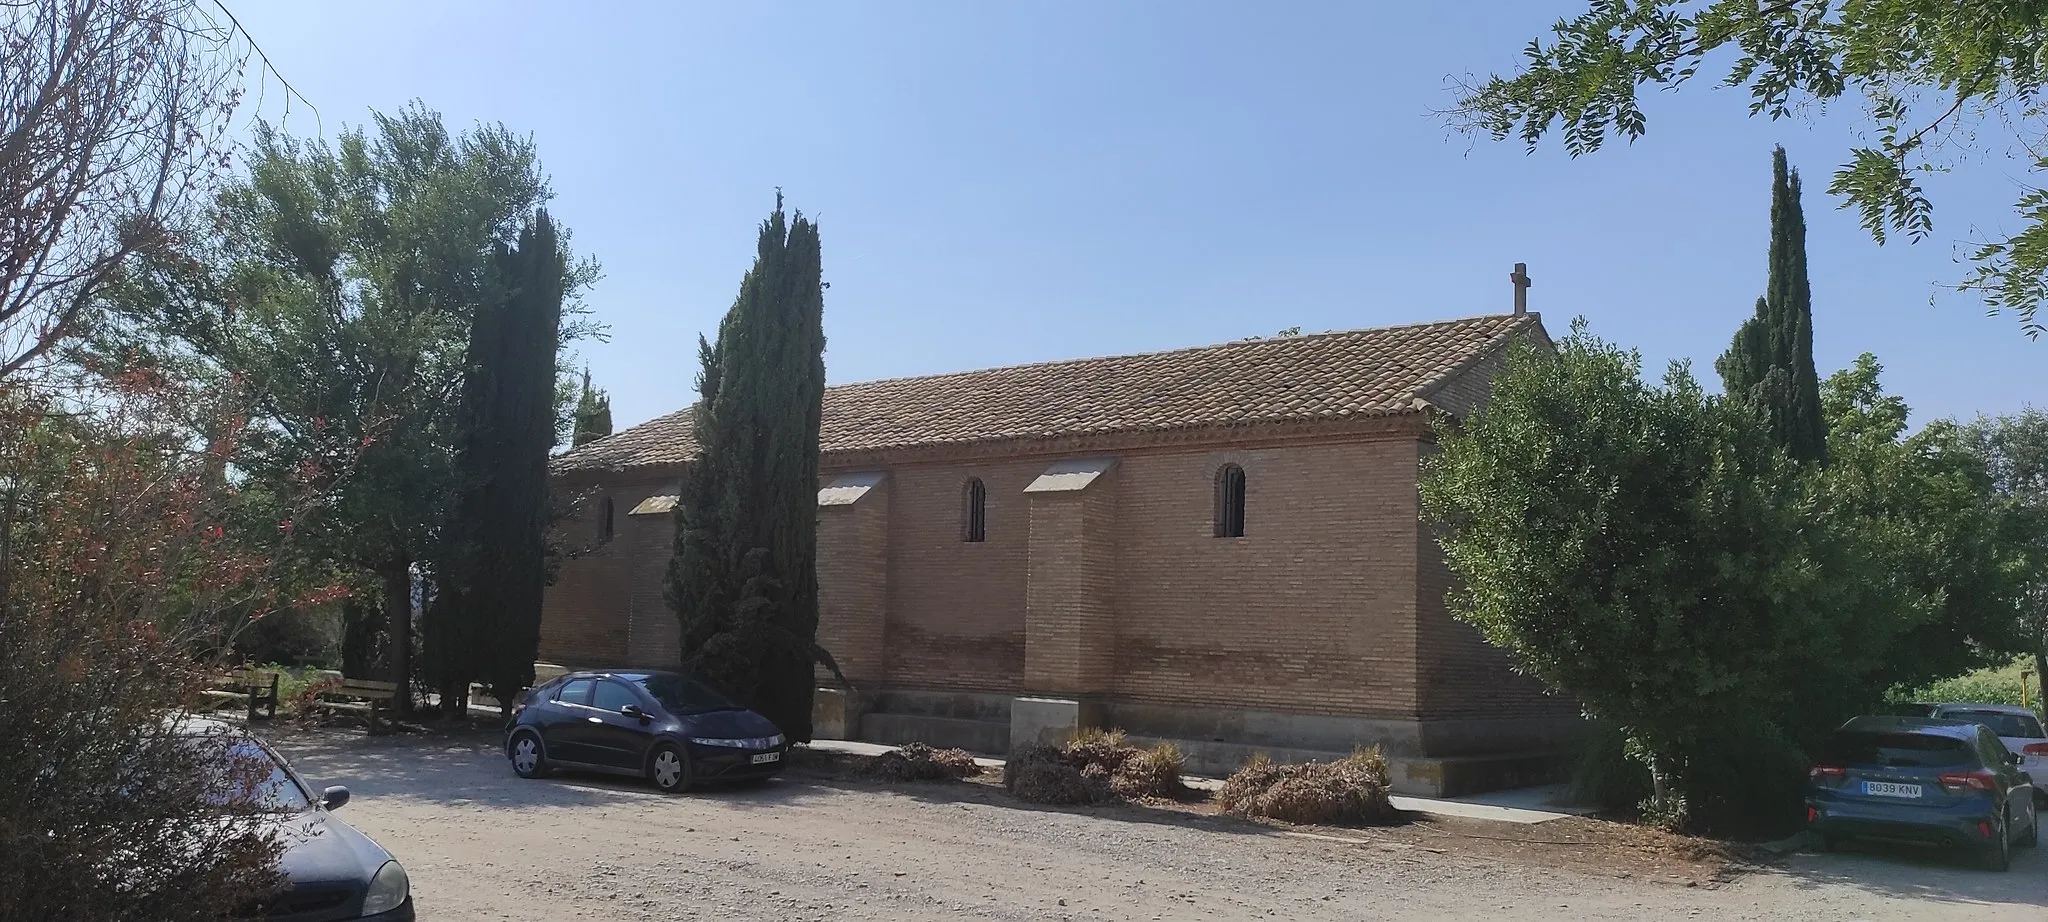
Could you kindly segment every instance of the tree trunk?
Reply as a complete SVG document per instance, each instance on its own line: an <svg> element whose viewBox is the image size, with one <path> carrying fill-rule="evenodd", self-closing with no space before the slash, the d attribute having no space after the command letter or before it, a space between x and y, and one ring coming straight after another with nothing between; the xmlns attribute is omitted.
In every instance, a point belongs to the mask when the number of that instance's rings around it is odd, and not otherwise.
<svg viewBox="0 0 2048 922"><path fill-rule="evenodd" d="M2040 692L2040 696L2034 699L2035 707L2044 713L2048 713L2048 636L2037 639L2038 644L2034 654L2035 670L2034 678L2036 690Z"/></svg>
<svg viewBox="0 0 2048 922"><path fill-rule="evenodd" d="M412 591L410 561L396 557L378 569L378 575L383 583L383 604L388 621L387 633L389 680L398 683L398 692L393 702L397 715L408 716L412 709L411 677L412 615Z"/></svg>

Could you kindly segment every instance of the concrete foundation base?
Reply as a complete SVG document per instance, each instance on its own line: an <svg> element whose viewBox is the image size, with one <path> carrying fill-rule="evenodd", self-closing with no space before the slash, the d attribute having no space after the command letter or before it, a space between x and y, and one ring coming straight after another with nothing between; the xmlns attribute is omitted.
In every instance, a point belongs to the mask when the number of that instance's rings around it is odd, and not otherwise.
<svg viewBox="0 0 2048 922"><path fill-rule="evenodd" d="M861 692L840 688L818 688L814 695L812 722L814 736L823 739L853 739L862 731L862 719L871 706L871 696Z"/></svg>
<svg viewBox="0 0 2048 922"><path fill-rule="evenodd" d="M1383 719L983 693L887 690L859 699L820 689L816 735L894 745L918 742L1000 757L1024 743L1061 744L1083 727L1120 728L1136 743L1172 742L1184 752L1189 774L1225 778L1256 754L1287 763L1339 759L1361 746L1378 746L1388 762L1394 792L1417 797L1452 797L1558 781L1568 776L1570 749L1585 726L1577 718ZM828 733L827 720L843 721L836 725L858 733Z"/></svg>
<svg viewBox="0 0 2048 922"><path fill-rule="evenodd" d="M1103 708L1091 702L1069 699L1019 697L1012 701L1009 739L1013 747L1033 743L1061 746L1081 729L1101 726Z"/></svg>
<svg viewBox="0 0 2048 922"><path fill-rule="evenodd" d="M1444 798L1558 782L1568 777L1570 761L1565 750L1438 758L1408 755L1383 754L1388 764L1390 787L1393 793L1419 797ZM1169 741L1183 751L1185 772L1193 776L1226 778L1258 754L1283 764L1343 759L1351 752L1251 745L1208 741L1131 736L1131 742L1146 746Z"/></svg>
<svg viewBox="0 0 2048 922"><path fill-rule="evenodd" d="M858 722L859 731L858 740L896 745L919 741L940 748L958 748L981 754L1002 755L1010 749L1010 696L993 694L885 690L874 696Z"/></svg>

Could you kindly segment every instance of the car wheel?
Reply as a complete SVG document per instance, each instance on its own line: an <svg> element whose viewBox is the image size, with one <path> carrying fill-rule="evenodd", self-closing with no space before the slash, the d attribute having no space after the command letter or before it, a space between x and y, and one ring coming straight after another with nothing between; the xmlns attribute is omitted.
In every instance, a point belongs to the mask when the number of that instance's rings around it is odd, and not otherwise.
<svg viewBox="0 0 2048 922"><path fill-rule="evenodd" d="M507 754L518 777L533 779L547 776L550 770L542 741L535 732L523 731L514 736L507 750Z"/></svg>
<svg viewBox="0 0 2048 922"><path fill-rule="evenodd" d="M2040 827L2040 816L2038 809L2033 811L2027 831L2017 844L2023 847L2035 847L2039 845Z"/></svg>
<svg viewBox="0 0 2048 922"><path fill-rule="evenodd" d="M693 772L687 755L673 743L662 743L655 747L649 758L648 775L658 789L668 794L680 794L688 791L693 781Z"/></svg>
<svg viewBox="0 0 2048 922"><path fill-rule="evenodd" d="M1980 864L1987 870L2001 872L2009 870L2010 864L2010 848L2009 831L2002 821L1993 831L1993 844L1980 854Z"/></svg>

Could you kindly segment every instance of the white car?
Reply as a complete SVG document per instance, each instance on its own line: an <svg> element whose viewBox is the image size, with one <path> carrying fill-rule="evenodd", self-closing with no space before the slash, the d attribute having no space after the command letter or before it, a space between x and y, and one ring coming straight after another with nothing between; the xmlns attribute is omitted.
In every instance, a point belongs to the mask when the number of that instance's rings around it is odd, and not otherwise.
<svg viewBox="0 0 2048 922"><path fill-rule="evenodd" d="M2012 705L1994 704L1946 703L1931 706L1931 717L1974 722L1992 731L2010 751L2023 757L2021 766L2037 783L2037 801L2048 801L2048 793L2042 793L2043 786L2048 786L2048 736L2039 717L2029 709Z"/></svg>

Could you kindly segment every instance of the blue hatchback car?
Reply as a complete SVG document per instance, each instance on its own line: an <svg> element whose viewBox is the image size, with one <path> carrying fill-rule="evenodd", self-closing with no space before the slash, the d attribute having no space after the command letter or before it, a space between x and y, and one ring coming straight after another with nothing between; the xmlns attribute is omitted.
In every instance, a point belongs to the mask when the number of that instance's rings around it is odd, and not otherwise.
<svg viewBox="0 0 2048 922"><path fill-rule="evenodd" d="M789 744L777 727L764 716L739 706L687 675L670 671L574 671L536 687L516 704L506 729L505 752L516 774L526 778L542 777L557 768L644 777L664 792L681 794L700 782L761 780L781 771Z"/></svg>
<svg viewBox="0 0 2048 922"><path fill-rule="evenodd" d="M2037 845L2039 833L2033 781L1995 734L1977 724L1963 721L1896 716L1872 716L1853 718L1832 734L1811 770L1806 796L1808 825L1824 850L1845 839L1866 839L1960 848L1972 852L1987 869L2003 871L2009 867L2011 847Z"/></svg>

